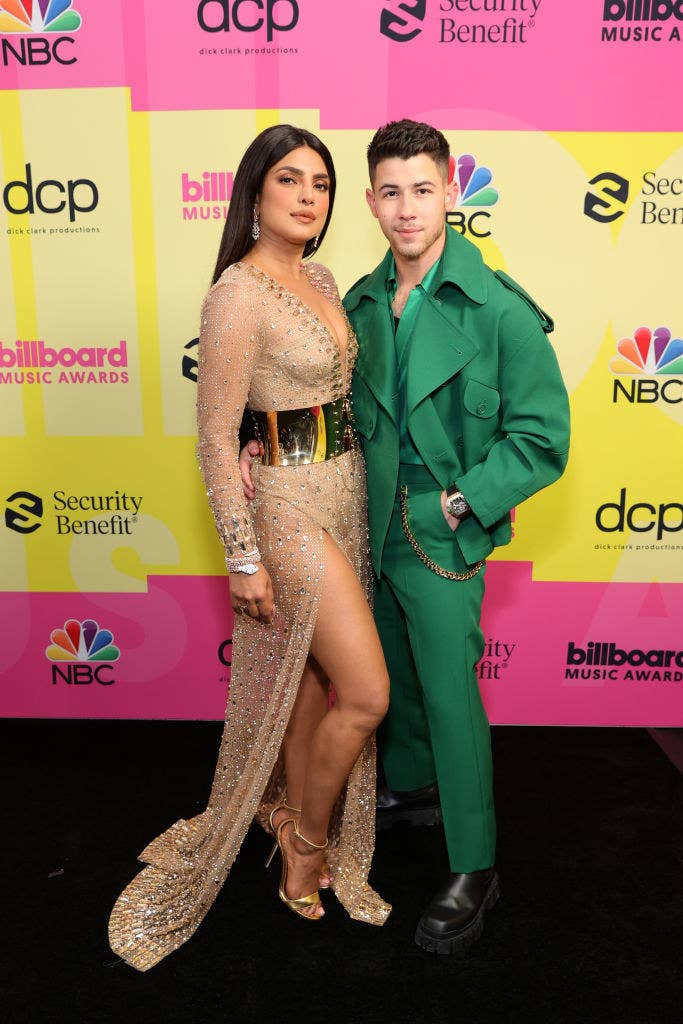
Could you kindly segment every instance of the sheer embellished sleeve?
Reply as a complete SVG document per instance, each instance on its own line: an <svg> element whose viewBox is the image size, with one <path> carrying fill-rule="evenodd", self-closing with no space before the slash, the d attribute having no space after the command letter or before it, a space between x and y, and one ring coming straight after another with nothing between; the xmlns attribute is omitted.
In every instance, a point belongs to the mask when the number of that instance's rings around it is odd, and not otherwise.
<svg viewBox="0 0 683 1024"><path fill-rule="evenodd" d="M309 277L316 288L325 295L332 304L342 308L341 300L334 276L330 270L324 265L320 263L308 263L306 267Z"/></svg>
<svg viewBox="0 0 683 1024"><path fill-rule="evenodd" d="M198 422L198 460L218 532L225 547L227 570L231 571L241 564L260 560L249 511L244 497L239 468L239 431L260 346L260 332L253 299L253 290L231 268L209 291L202 308L198 360L197 418Z"/></svg>

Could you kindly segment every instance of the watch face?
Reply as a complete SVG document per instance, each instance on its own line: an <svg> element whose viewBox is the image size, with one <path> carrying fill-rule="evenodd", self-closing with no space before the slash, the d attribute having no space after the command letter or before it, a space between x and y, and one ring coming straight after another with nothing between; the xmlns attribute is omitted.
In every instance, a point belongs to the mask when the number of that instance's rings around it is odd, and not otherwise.
<svg viewBox="0 0 683 1024"><path fill-rule="evenodd" d="M469 506L463 495L459 494L449 499L447 506L451 514L457 517L461 517L469 511Z"/></svg>

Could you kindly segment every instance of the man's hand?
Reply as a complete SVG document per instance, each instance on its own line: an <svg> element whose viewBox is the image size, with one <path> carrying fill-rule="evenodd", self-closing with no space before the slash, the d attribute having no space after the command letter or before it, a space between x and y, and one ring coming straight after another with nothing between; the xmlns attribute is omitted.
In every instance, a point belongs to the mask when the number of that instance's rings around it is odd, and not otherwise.
<svg viewBox="0 0 683 1024"><path fill-rule="evenodd" d="M441 506L444 517L449 526L452 531L456 531L461 521L458 517L452 515L447 511L446 504L446 490L441 491Z"/></svg>
<svg viewBox="0 0 683 1024"><path fill-rule="evenodd" d="M252 575L236 572L230 573L229 586L231 603L235 614L247 614L258 621L267 624L272 621L274 609L273 592L270 576L264 566L259 564L258 571Z"/></svg>
<svg viewBox="0 0 683 1024"><path fill-rule="evenodd" d="M255 487L251 475L251 465L255 458L262 454L262 444L255 440L250 440L240 453L239 460L239 465L245 499L250 502L255 496Z"/></svg>

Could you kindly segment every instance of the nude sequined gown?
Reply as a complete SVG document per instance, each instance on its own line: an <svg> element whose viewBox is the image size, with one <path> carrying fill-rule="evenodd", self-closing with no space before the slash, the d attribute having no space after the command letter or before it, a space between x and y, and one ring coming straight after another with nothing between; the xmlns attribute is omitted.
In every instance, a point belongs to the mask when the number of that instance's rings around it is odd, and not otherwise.
<svg viewBox="0 0 683 1024"><path fill-rule="evenodd" d="M240 262L228 268L207 295L202 313L198 386L199 460L216 524L229 558L237 553L234 537L259 550L273 583L276 611L272 624L262 625L245 615L235 617L230 691L223 737L207 811L187 821L181 819L146 847L139 859L147 865L118 897L109 922L110 947L136 969L147 970L186 941L196 930L218 894L255 815L265 827L268 812L285 797L280 749L310 646L324 573L323 529L328 532L351 563L369 597L371 588L366 521L366 488L362 455L353 449L324 462L298 466L253 466L257 497L246 506L238 466L238 432L245 406L255 410L282 410L320 405L348 394L358 345L349 324L346 354L342 354L326 326L300 299L257 268ZM367 880L374 847L375 785L375 738L365 747L333 812L328 860L334 892L352 917L376 925L383 924L391 908L369 887ZM321 265L308 264L304 267L311 283L343 313L333 276Z"/></svg>

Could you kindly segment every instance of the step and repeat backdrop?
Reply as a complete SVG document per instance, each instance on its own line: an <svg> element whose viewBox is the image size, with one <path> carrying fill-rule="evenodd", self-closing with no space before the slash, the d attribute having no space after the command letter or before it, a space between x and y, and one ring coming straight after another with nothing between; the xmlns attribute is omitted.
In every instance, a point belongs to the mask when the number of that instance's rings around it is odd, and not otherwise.
<svg viewBox="0 0 683 1024"><path fill-rule="evenodd" d="M240 156L259 129L287 121L317 131L333 152L340 181L335 219L320 255L345 289L382 258L385 243L365 204L365 148L376 126L403 115L429 121L447 133L461 192L448 224L479 246L487 262L517 278L556 319L552 337L573 403L573 445L570 466L560 482L514 510L514 542L489 562L485 616L486 649L478 671L488 712L495 723L683 725L683 289L683 115L680 100L683 21L682 0L345 0L144 0L0 0L0 658L2 715L47 717L222 718L230 672L232 620L222 556L196 464L195 390L199 307L209 282Z"/></svg>

